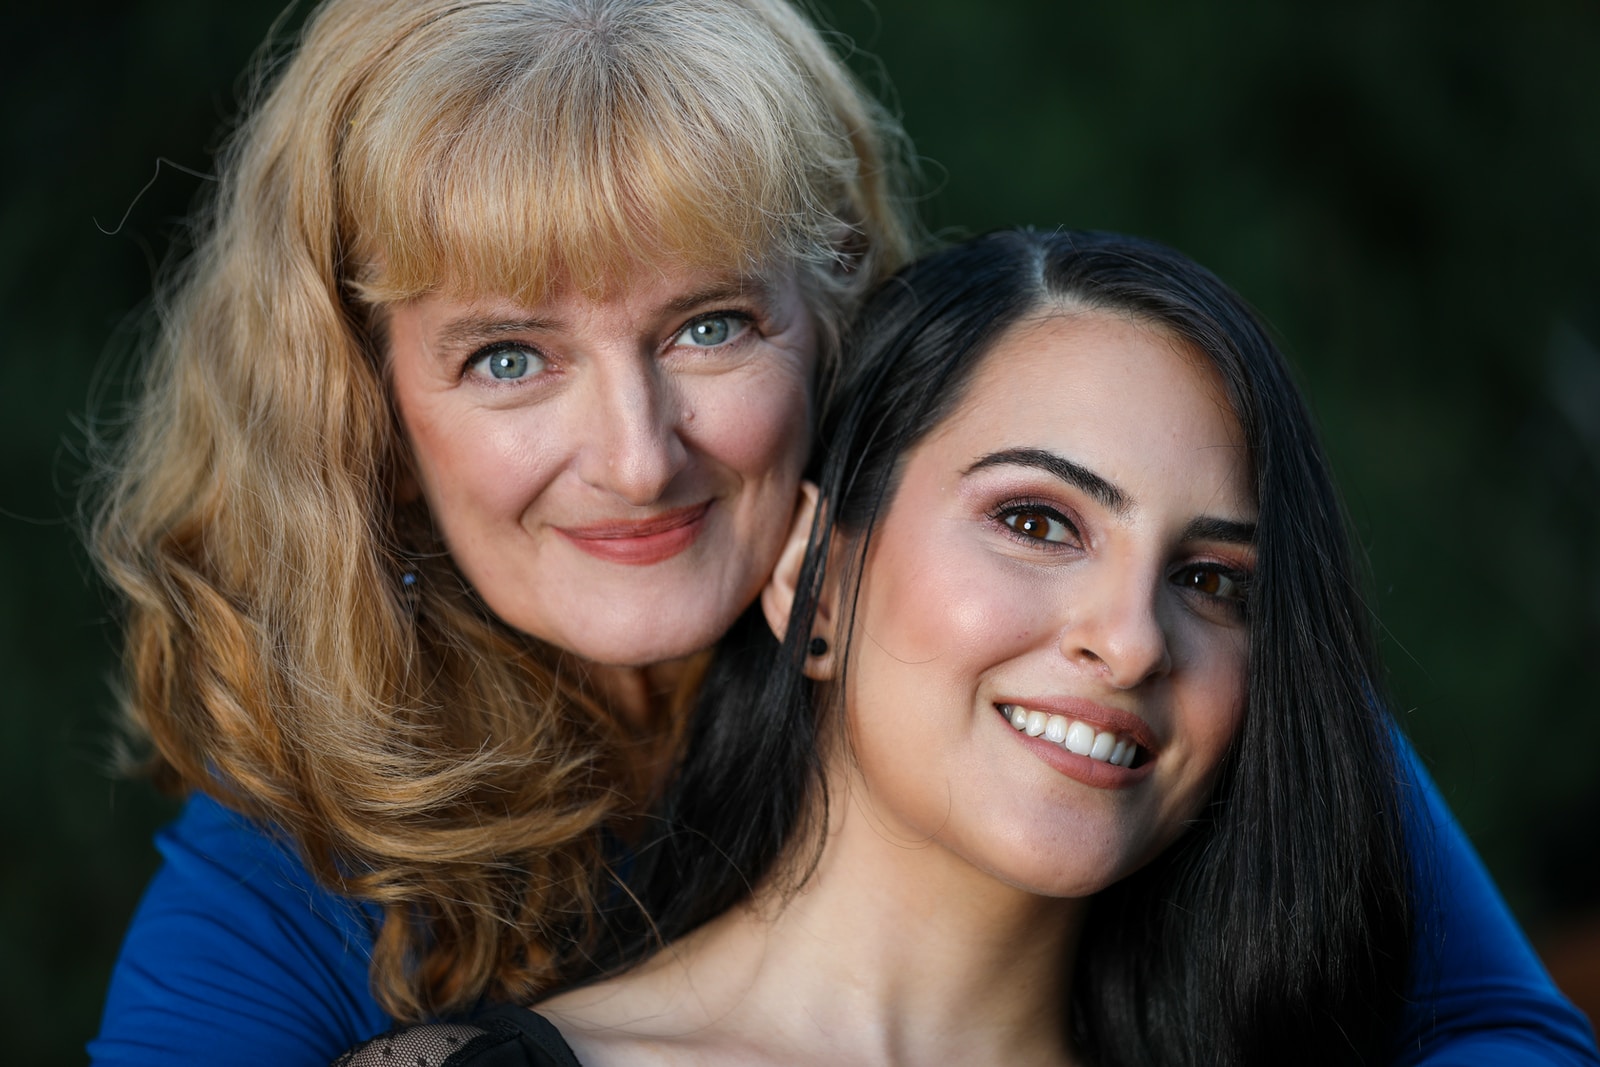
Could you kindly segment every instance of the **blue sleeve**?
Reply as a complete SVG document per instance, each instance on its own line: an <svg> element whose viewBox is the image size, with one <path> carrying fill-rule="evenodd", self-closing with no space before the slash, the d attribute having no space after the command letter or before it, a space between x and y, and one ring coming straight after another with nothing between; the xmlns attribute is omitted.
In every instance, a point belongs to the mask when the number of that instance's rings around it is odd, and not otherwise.
<svg viewBox="0 0 1600 1067"><path fill-rule="evenodd" d="M1418 886L1417 931L1409 1003L1403 1023L1400 1051L1393 1061L1398 1067L1502 1067L1510 1064L1600 1067L1593 1031L1587 1019L1555 987L1495 888L1484 866L1409 745L1402 742L1402 762L1408 762L1415 798L1409 828Z"/></svg>
<svg viewBox="0 0 1600 1067"><path fill-rule="evenodd" d="M217 1064L325 1067L339 1052L392 1026L368 990L372 916L317 885L292 851L260 827L209 798L197 795L156 839L164 861L137 910L113 972L99 1035L89 1046L91 1061L101 1067L175 1067Z"/></svg>

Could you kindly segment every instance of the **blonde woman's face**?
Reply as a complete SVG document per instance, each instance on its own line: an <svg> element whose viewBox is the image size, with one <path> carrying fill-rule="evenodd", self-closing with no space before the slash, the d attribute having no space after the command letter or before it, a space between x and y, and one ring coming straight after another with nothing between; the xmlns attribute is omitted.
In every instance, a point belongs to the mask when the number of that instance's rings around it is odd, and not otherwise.
<svg viewBox="0 0 1600 1067"><path fill-rule="evenodd" d="M1242 435L1212 367L1164 334L1112 313L1086 312L1022 325L997 342L951 417L908 454L899 487L873 535L863 573L846 695L857 797L877 838L896 844L890 855L947 863L1044 896L1087 896L1129 874L1172 842L1203 805L1243 712L1248 647L1244 603L1253 566L1255 509Z"/></svg>
<svg viewBox="0 0 1600 1067"><path fill-rule="evenodd" d="M792 279L762 282L732 274L643 266L603 299L565 290L536 307L499 298L432 295L391 309L387 341L393 395L412 454L418 486L455 561L489 607L509 624L597 663L637 667L674 659L711 645L755 597L776 560L795 505L797 483L810 444L810 383L817 343L813 322Z"/></svg>

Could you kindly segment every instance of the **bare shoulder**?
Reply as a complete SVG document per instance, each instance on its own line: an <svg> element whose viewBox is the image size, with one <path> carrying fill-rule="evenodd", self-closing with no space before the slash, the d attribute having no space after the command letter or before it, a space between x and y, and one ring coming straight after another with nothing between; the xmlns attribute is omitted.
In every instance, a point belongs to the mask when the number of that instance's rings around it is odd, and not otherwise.
<svg viewBox="0 0 1600 1067"><path fill-rule="evenodd" d="M703 982L697 968L669 948L627 974L565 992L538 1003L534 1009L556 1026L585 1067L663 1067L680 1064L739 1063L717 1053L727 1039L727 1026L739 1012L738 998L730 997L728 984L718 978Z"/></svg>
<svg viewBox="0 0 1600 1067"><path fill-rule="evenodd" d="M582 1053L587 1046L621 1046L639 1042L661 1042L704 1027L707 1015L688 973L664 953L629 973L564 992L535 1004L534 1009L553 1023L589 1066L591 1060ZM593 1067L603 1067L604 1061L596 1059Z"/></svg>

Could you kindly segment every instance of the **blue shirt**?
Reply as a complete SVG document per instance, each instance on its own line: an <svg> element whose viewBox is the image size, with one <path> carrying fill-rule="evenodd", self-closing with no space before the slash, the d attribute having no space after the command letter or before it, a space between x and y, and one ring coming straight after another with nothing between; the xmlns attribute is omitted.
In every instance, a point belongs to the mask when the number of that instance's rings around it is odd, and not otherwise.
<svg viewBox="0 0 1600 1067"><path fill-rule="evenodd" d="M208 797L195 796L156 841L165 861L143 898L114 969L99 1036L88 1046L93 1063L102 1067L178 1067L226 1062L244 1067L324 1067L348 1047L388 1029L391 1022L370 994L367 974L376 915L317 886L290 847ZM1506 1064L1600 1066L1590 1025L1554 986L1505 906L1467 839L1412 754L1424 802L1410 837L1423 884L1412 992L1393 1063L1407 1067L1502 1067Z"/></svg>
<svg viewBox="0 0 1600 1067"><path fill-rule="evenodd" d="M114 968L99 1035L88 1047L93 1063L111 1065L259 1064L263 1067L324 1067L343 1050L393 1025L369 991L368 970L377 915L318 886L292 849L259 826L204 795L195 795L155 842L165 861L144 894Z"/></svg>

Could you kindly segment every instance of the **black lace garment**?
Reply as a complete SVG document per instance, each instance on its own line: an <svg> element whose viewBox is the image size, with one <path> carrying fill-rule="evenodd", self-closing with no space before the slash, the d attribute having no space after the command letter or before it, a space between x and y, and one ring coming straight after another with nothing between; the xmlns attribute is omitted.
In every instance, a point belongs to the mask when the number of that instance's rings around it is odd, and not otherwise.
<svg viewBox="0 0 1600 1067"><path fill-rule="evenodd" d="M490 1010L468 1022L419 1024L395 1029L351 1049L334 1061L333 1067L582 1067L555 1027L544 1018L524 1008L507 1005Z"/></svg>

